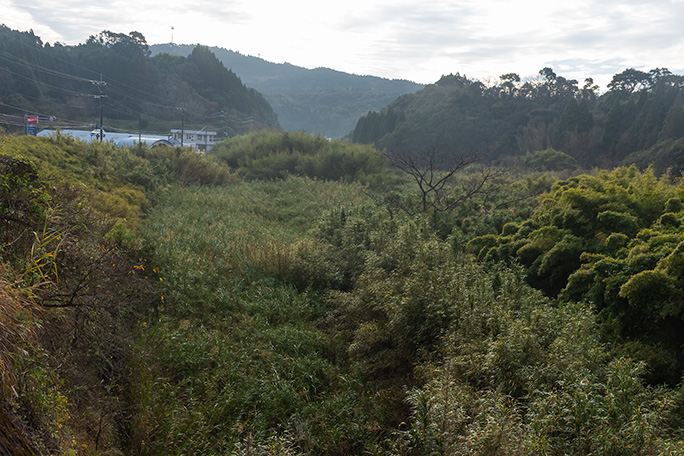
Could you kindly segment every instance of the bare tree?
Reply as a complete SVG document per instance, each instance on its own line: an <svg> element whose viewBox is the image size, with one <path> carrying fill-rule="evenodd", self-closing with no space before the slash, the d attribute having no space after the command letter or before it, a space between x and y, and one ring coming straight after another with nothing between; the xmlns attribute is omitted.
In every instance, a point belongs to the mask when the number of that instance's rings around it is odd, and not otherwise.
<svg viewBox="0 0 684 456"><path fill-rule="evenodd" d="M420 154L405 152L388 152L387 156L391 165L401 170L414 180L420 192L420 203L418 209L409 206L396 197L385 198L385 202L411 215L417 213L451 212L477 195L483 195L487 198L487 189L486 184L502 174L499 170L489 167L484 167L478 171L456 179L456 175L470 166L480 161L482 157L478 154L457 157L445 162L440 162L436 150L432 149L426 153Z"/></svg>

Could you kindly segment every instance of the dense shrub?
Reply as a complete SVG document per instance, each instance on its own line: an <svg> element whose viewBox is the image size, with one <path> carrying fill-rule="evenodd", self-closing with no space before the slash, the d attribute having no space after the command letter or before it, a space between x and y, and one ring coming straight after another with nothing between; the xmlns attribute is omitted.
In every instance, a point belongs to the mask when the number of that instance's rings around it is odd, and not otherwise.
<svg viewBox="0 0 684 456"><path fill-rule="evenodd" d="M559 171L569 169L574 169L578 167L577 161L572 157L560 151L558 151L552 148L549 148L542 151L529 152L522 156L520 160L521 165L532 170L539 171Z"/></svg>
<svg viewBox="0 0 684 456"><path fill-rule="evenodd" d="M346 143L336 140L329 140L320 135L313 136L299 132L278 133L262 129L249 135L234 138L220 142L212 150L212 154L232 168L237 170L238 175L247 179L282 179L290 175L337 181L337 180L354 181L375 186L387 185L391 178L384 155L373 147Z"/></svg>
<svg viewBox="0 0 684 456"><path fill-rule="evenodd" d="M151 286L147 279L135 274L144 264L132 260L135 256L105 238L112 226L105 220L112 215L93 210L91 203L84 194L54 179L48 180L31 160L0 155L0 222L2 226L2 243L0 247L0 347L0 376L4 384L0 394L0 415L9 416L18 430L9 431L3 418L0 430L3 436L16 434L17 441L24 440L29 454L74 454L87 448L97 451L112 451L125 446L128 415L125 411L129 371L129 355L132 345L131 331L136 317L137 308L150 298ZM14 449L13 445L3 441L4 448Z"/></svg>
<svg viewBox="0 0 684 456"><path fill-rule="evenodd" d="M681 209L682 188L680 181L667 175L657 178L650 169L643 172L632 167L600 172L595 176L584 175L557 182L549 192L541 197L541 205L526 223L539 227L532 230L510 230L496 237L489 236L474 238L466 248L482 260L517 261L526 267L528 282L551 296L560 295L561 300L584 300L596 306L606 333L614 341L627 347L649 347L630 354L636 358L648 362L648 377L651 382L667 382L672 385L679 382L684 365L684 359L679 348L682 344L681 333L684 323L680 313L680 278L677 266L668 268L668 264L677 264L678 246L683 240L679 228L683 220Z"/></svg>

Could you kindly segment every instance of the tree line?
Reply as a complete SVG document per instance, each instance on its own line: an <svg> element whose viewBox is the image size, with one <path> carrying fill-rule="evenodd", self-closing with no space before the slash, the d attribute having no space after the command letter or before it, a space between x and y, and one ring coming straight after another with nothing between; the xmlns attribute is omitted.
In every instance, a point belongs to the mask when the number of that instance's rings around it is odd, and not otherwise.
<svg viewBox="0 0 684 456"><path fill-rule="evenodd" d="M401 152L437 149L446 156L470 155L474 152L486 153L490 161L511 164L525 154L552 148L571 156L581 168L606 167L635 163L646 166L653 160L659 173L670 167L676 172L680 171L684 131L684 77L659 68L647 72L629 69L615 75L604 94L600 94L592 79L585 80L583 84L556 74L551 68L543 68L535 80L522 81L519 75L512 73L502 75L497 83L489 86L459 74L444 76L436 83L415 94L405 95L379 112L370 112L359 120L349 139L362 143L374 143L378 148Z"/></svg>

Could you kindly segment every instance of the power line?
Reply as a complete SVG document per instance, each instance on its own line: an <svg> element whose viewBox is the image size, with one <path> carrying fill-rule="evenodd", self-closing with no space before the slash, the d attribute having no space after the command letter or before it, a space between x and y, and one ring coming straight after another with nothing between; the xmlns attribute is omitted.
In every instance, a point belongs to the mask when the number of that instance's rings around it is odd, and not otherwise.
<svg viewBox="0 0 684 456"><path fill-rule="evenodd" d="M4 51L0 50L0 58L4 57L13 63L22 65L28 68L43 71L49 74L54 74L75 80L81 82L89 82L98 87L100 94L93 95L74 91L46 83L20 74L6 68L0 68L0 69L13 75L45 86L78 96L93 97L100 100L100 121L99 125L100 133L99 137L103 138L103 98L109 97L103 94L103 88L108 84L102 78L102 73L99 81L73 76L68 74L55 71L51 71L37 65L22 61L17 57L10 55L11 58L8 58L2 54L8 54ZM28 97L38 100L41 100L36 97ZM16 109L21 108L12 107Z"/></svg>
<svg viewBox="0 0 684 456"><path fill-rule="evenodd" d="M24 75L22 75L6 68L0 67L0 69L17 77L33 82L74 95L80 96L100 98L101 95L95 95L88 93L78 92L65 88L52 85L45 82L39 81ZM144 100L139 100L129 96L125 92L119 91L122 95L127 96L132 100L150 104L154 106L166 108L171 110L175 110L177 106L169 106L150 103ZM103 81L97 81L81 78L82 81L89 82L100 87L108 84ZM143 114L123 104L119 103L123 106L133 111L137 114ZM32 97L24 94L22 96L35 99L36 101L41 99L37 97ZM155 119L161 121L162 119L149 116ZM105 94L103 97L107 97Z"/></svg>
<svg viewBox="0 0 684 456"><path fill-rule="evenodd" d="M90 96L93 94L88 94L71 90L56 86L40 81L34 79L17 73L9 69L0 67L0 70L10 73L16 76L38 84L68 93L79 96ZM23 93L22 96L29 97ZM37 100L38 98L33 97Z"/></svg>
<svg viewBox="0 0 684 456"><path fill-rule="evenodd" d="M50 117L50 115L43 113L30 110L26 110L25 108L19 107L9 104L0 101L0 105L5 106L25 114L35 115L41 117ZM59 118L58 121L59 124L67 124L68 127L71 124L72 127L85 125L82 121L65 118ZM22 119L23 122L23 116L15 116ZM8 114L1 114L4 115L10 115Z"/></svg>
<svg viewBox="0 0 684 456"><path fill-rule="evenodd" d="M98 72L94 71L91 69L83 67L71 61L66 60L52 54L46 54L44 47L31 46L16 38L10 33L5 33L4 37L8 38L18 43L22 46L32 51L38 50L40 52L55 60L57 60L70 65L76 68L98 75Z"/></svg>
<svg viewBox="0 0 684 456"><path fill-rule="evenodd" d="M33 63L5 51L0 51L0 56L5 55L15 63L20 64L35 70L48 72L48 73L83 82L88 82L92 83L95 80L84 78L78 76L49 69ZM31 50L35 50L46 56L71 65L94 74L98 74L102 77L102 73L80 66L76 64L47 53L45 47L32 47L13 37L9 36L10 38ZM146 96L151 96L161 101L165 100L152 94L111 78L108 78L108 80L115 83ZM169 109L176 109L176 106L172 106L156 104L157 107L161 107ZM111 87L116 91L128 95L115 87Z"/></svg>
<svg viewBox="0 0 684 456"><path fill-rule="evenodd" d="M107 82L103 81L101 72L99 80L89 79L55 70L33 63L0 49L0 57L12 63L20 65L33 70L79 82L88 82L98 87L100 93L93 95L60 87L22 75L6 68L0 68L6 72L38 84L76 96L94 97L100 101L100 120L99 124L101 135L103 135L103 98L110 98L110 101L122 107L127 111L153 120L162 121L161 118L143 113L111 98L103 92L104 86L109 87L113 92L121 95L124 100L128 99L135 102L153 107L165 109L172 111L181 111L181 123L184 128L186 113L190 113L198 120L202 119L206 120L217 119L225 116L220 112L207 114L197 110L157 103L150 101L149 97L164 101L166 101L152 93L143 91L127 84L108 78ZM36 50L51 58L92 73L96 72L50 54L46 54L46 49L42 47L31 47L13 37L9 38L32 50ZM131 95L131 92L143 94L144 98ZM116 112L128 113L115 109ZM121 86L127 90L117 87L117 84ZM34 98L27 95L23 96ZM13 107L15 109L22 109Z"/></svg>
<svg viewBox="0 0 684 456"><path fill-rule="evenodd" d="M91 82L91 79L84 78L70 74L44 67L35 63L31 63L16 56L6 51L0 50L0 58L3 58L15 64L21 65L29 68L33 70L41 71L48 74L82 82Z"/></svg>
<svg viewBox="0 0 684 456"><path fill-rule="evenodd" d="M7 59L11 59L13 63L19 64L34 70L42 71L54 75L82 82L99 83L96 80L84 78L50 69L28 61L5 51L0 50L0 58L4 53ZM147 103L153 106L174 110L177 109L177 106L155 103L145 99L138 99L133 97L128 93L116 87L116 84L120 85L145 96L150 96L164 102L164 99L148 92L145 92L137 88L111 78L107 80L114 82L113 86L111 82L107 83L114 91L137 101ZM39 81L39 82L53 88L68 91L70 90L55 86ZM32 79L7 69L4 69L18 76L31 80ZM45 53L45 48L31 48L43 53ZM72 64L77 67L95 73L94 71ZM193 111L198 115L203 115L198 112L188 108L188 111ZM66 63L72 63L62 59L57 59ZM29 46L24 43L15 39L24 46ZM55 56L47 55L52 58L56 58ZM102 73L98 74L102 77Z"/></svg>

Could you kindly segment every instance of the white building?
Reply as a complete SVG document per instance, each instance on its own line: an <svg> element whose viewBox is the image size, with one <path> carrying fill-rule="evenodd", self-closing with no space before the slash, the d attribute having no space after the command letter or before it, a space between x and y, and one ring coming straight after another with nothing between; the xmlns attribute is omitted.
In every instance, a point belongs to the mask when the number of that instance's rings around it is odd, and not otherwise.
<svg viewBox="0 0 684 456"><path fill-rule="evenodd" d="M173 139L180 143L182 143L184 147L191 147L198 151L208 152L217 140L217 132L213 131L199 130L188 130L172 129L171 132Z"/></svg>

